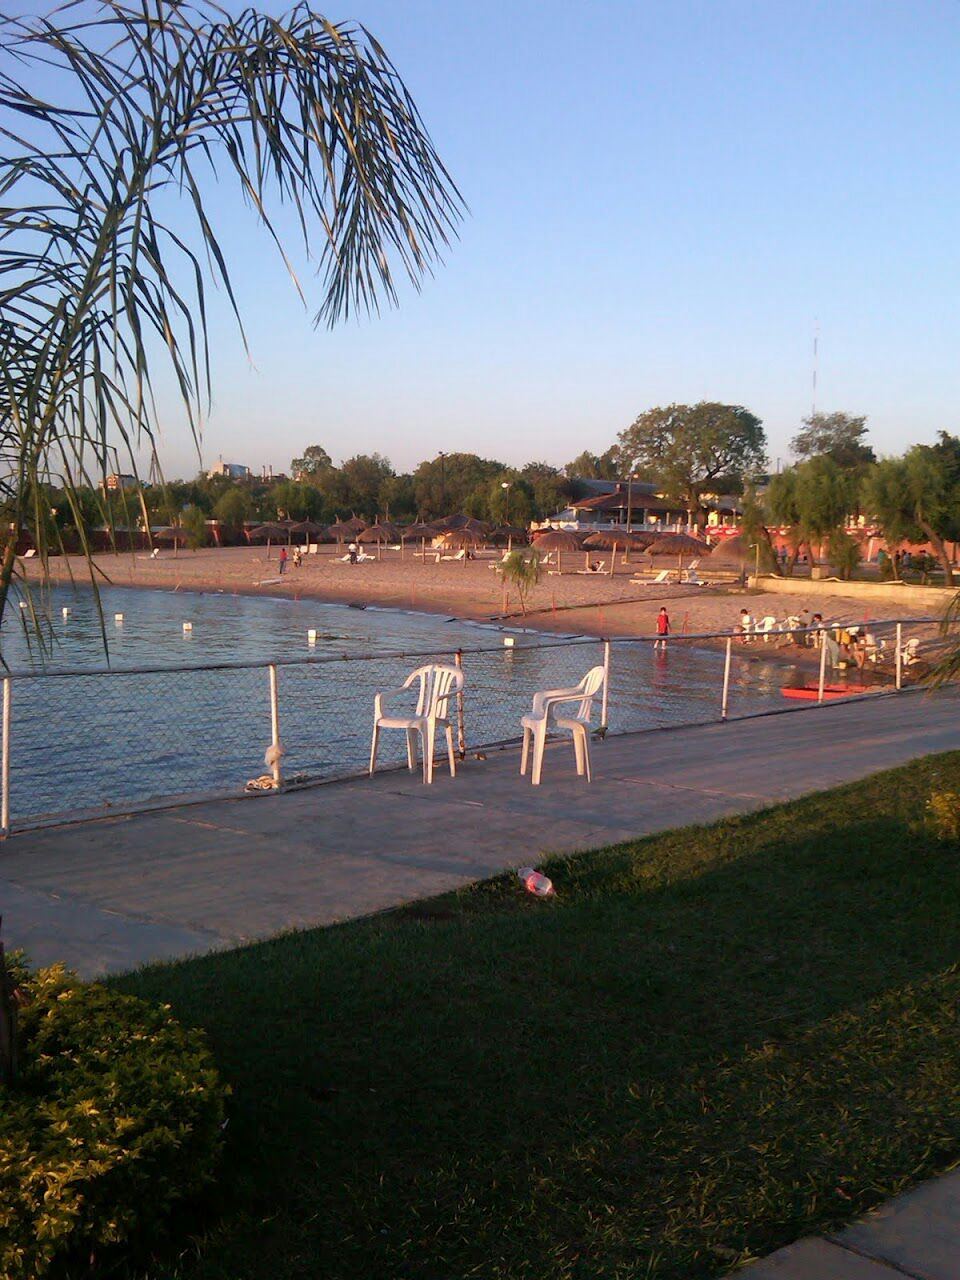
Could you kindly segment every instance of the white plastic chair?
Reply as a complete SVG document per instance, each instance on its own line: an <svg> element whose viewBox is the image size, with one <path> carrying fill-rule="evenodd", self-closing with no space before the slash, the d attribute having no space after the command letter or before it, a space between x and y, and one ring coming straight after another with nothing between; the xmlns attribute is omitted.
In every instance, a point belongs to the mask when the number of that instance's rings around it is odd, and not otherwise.
<svg viewBox="0 0 960 1280"><path fill-rule="evenodd" d="M534 695L531 712L521 718L523 738L520 774L525 775L532 741L533 751L531 785L540 785L544 751L547 732L552 728L570 731L572 735L578 776L586 776L587 782L591 781L589 753L589 734L593 700L603 683L604 666L596 666L587 673L576 687L541 691ZM569 703L578 704L569 714L558 714L558 708Z"/></svg>
<svg viewBox="0 0 960 1280"><path fill-rule="evenodd" d="M382 692L375 695L374 722L369 769L370 776L374 774L380 731L384 729L401 729L406 732L408 764L410 771L416 767L416 736L420 736L424 784L432 784L436 732L438 727L446 732L450 774L454 777L456 771L452 727L448 713L449 698L463 689L463 673L456 667L434 664L418 668L409 675L401 689ZM406 695L405 700L409 709L409 690L415 685L419 685L416 706L412 714L393 713L389 703Z"/></svg>

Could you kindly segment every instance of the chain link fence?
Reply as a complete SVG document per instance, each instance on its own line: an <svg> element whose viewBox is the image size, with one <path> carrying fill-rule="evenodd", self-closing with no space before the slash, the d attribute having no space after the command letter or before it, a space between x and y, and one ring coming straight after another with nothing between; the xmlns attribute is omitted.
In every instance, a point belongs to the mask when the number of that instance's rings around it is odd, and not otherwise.
<svg viewBox="0 0 960 1280"><path fill-rule="evenodd" d="M575 686L590 668L607 662L606 732L623 733L809 707L818 697L819 656L793 649L803 664L794 669L776 649L793 643L789 633L773 632L755 636L671 636L666 648L655 648L653 637L610 641L499 636L497 643L469 649L296 659L267 663L226 663L177 667L10 673L4 677L3 830L177 799L241 793L247 780L264 772L264 752L273 742L273 715L278 719L284 781L295 783L355 775L367 768L374 694L401 686L413 668L432 662L459 664L465 674L456 740L465 754L519 742L521 716L529 710L535 690ZM825 671L824 682L856 693L892 690L906 678L921 658L931 656L930 619L869 624L874 647L859 671L852 657L845 672ZM403 733L382 736L377 767L401 764L406 759ZM783 688L802 684L817 692L806 698L783 698Z"/></svg>

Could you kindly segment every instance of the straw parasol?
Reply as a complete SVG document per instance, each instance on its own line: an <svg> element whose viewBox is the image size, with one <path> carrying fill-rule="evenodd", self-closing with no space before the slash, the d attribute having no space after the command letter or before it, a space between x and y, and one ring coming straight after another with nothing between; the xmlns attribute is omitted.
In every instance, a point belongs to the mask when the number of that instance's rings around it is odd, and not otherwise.
<svg viewBox="0 0 960 1280"><path fill-rule="evenodd" d="M356 536L356 531L351 523L338 521L328 527L327 533L333 536L339 545L348 540L353 541Z"/></svg>
<svg viewBox="0 0 960 1280"><path fill-rule="evenodd" d="M301 521L293 523L290 527L290 533L297 533L305 535L308 543L312 535L321 535L324 531L324 526L310 519L306 519Z"/></svg>
<svg viewBox="0 0 960 1280"><path fill-rule="evenodd" d="M477 546L484 540L482 535L473 530L466 528L460 528L442 533L440 540L443 547L449 549L453 548L469 550ZM463 561L466 563L466 556Z"/></svg>
<svg viewBox="0 0 960 1280"><path fill-rule="evenodd" d="M399 535L395 527L389 524L377 524L373 525L359 533L356 539L358 543L365 544L377 543L377 556L378 562L382 557L382 547L384 543L392 543L398 540Z"/></svg>
<svg viewBox="0 0 960 1280"><path fill-rule="evenodd" d="M733 563L738 567L751 559L750 551L741 535L723 539L711 552L710 557L711 563Z"/></svg>
<svg viewBox="0 0 960 1280"><path fill-rule="evenodd" d="M610 576L614 571L617 548L621 549L625 553L623 562L626 562L626 553L632 550L644 551L658 536L650 533L627 531L625 528L593 532L583 540L583 548L612 550Z"/></svg>
<svg viewBox="0 0 960 1280"><path fill-rule="evenodd" d="M155 541L160 542L171 542L174 546L175 557L178 557L179 546L186 543L189 538L189 534L187 530L180 526L171 526L161 529L152 535Z"/></svg>
<svg viewBox="0 0 960 1280"><path fill-rule="evenodd" d="M685 533L671 533L658 536L646 549L646 554L652 557L665 556L676 556L678 560L678 570L682 571L684 558L702 557L709 553L709 548L706 543Z"/></svg>
<svg viewBox="0 0 960 1280"><path fill-rule="evenodd" d="M558 572L562 573L562 551L577 551L581 549L581 541L576 535L568 531L551 529L534 534L534 548L538 553L557 551L557 564Z"/></svg>
<svg viewBox="0 0 960 1280"><path fill-rule="evenodd" d="M488 540L492 542L501 542L506 541L508 545L508 550L512 550L512 544L514 540L518 541L527 538L527 530L517 526L503 525L495 528L488 534Z"/></svg>
<svg viewBox="0 0 960 1280"><path fill-rule="evenodd" d="M441 519L434 522L434 528L439 531L454 531L466 529L481 535L486 535L490 526L479 519L459 513Z"/></svg>
<svg viewBox="0 0 960 1280"><path fill-rule="evenodd" d="M270 549L272 541L278 541L286 535L286 529L278 524L264 524L249 531L248 536L251 541L265 541L267 545L267 559L270 559Z"/></svg>
<svg viewBox="0 0 960 1280"><path fill-rule="evenodd" d="M419 538L421 542L421 556L425 561L425 543L428 538L432 539L438 531L435 525L428 522L419 521L401 530L400 538L401 542L401 559L403 555L403 544L406 540Z"/></svg>
<svg viewBox="0 0 960 1280"><path fill-rule="evenodd" d="M354 514L349 520L342 522L347 526L349 526L353 534L357 535L367 527L366 522Z"/></svg>

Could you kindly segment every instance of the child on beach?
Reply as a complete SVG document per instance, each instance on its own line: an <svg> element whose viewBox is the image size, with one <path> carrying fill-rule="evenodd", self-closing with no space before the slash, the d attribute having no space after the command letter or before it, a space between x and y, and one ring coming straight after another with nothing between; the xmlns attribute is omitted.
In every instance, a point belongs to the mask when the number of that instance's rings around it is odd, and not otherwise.
<svg viewBox="0 0 960 1280"><path fill-rule="evenodd" d="M667 639L670 629L670 620L667 611L665 607L661 607L656 621L657 639L654 644L654 649L667 648Z"/></svg>

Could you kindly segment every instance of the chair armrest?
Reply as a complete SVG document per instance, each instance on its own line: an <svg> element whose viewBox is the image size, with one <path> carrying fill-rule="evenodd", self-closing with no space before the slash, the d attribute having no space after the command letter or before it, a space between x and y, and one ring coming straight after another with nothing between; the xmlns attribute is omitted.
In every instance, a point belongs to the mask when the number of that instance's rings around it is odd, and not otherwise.
<svg viewBox="0 0 960 1280"><path fill-rule="evenodd" d="M552 704L557 702L570 701L583 697L583 691L578 687L540 691L535 694L533 700L532 713L535 717L543 715Z"/></svg>
<svg viewBox="0 0 960 1280"><path fill-rule="evenodd" d="M402 696L409 694L410 685L406 685L402 688L379 692L375 696L374 716L376 720L383 716L385 707L388 703L398 699Z"/></svg>

